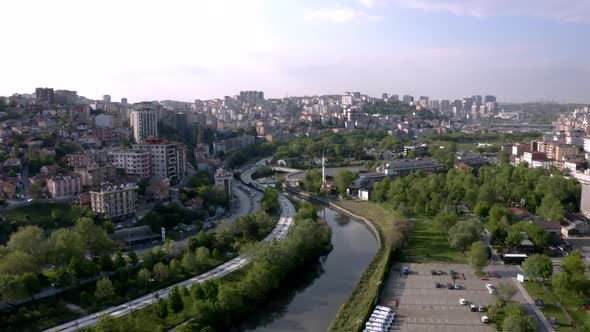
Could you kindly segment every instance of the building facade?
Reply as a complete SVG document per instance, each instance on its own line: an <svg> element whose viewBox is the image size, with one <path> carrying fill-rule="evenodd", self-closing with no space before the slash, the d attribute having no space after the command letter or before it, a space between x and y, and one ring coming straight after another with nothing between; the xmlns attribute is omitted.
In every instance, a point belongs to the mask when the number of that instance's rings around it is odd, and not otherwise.
<svg viewBox="0 0 590 332"><path fill-rule="evenodd" d="M151 170L150 159L151 155L149 151L129 149L123 150L114 150L109 153L111 160L117 169L123 170L124 173L128 175L136 175L143 179L151 177Z"/></svg>
<svg viewBox="0 0 590 332"><path fill-rule="evenodd" d="M130 112L130 126L132 127L133 137L136 143L141 143L145 142L149 138L153 138L158 136L158 115L157 111L149 109L143 109L141 110L134 110Z"/></svg>
<svg viewBox="0 0 590 332"><path fill-rule="evenodd" d="M108 219L126 217L135 214L136 210L136 190L139 188L134 184L116 185L110 184L104 184L98 191L90 191L92 211Z"/></svg>
<svg viewBox="0 0 590 332"><path fill-rule="evenodd" d="M146 151L150 153L151 175L157 179L169 179L172 183L176 183L183 177L186 172L186 146L182 143L164 140L164 139L151 138L140 144L134 144L132 149L137 150Z"/></svg>
<svg viewBox="0 0 590 332"><path fill-rule="evenodd" d="M82 191L82 181L80 175L69 175L67 176L55 176L47 180L47 187L48 191L53 198L67 197L79 195Z"/></svg>

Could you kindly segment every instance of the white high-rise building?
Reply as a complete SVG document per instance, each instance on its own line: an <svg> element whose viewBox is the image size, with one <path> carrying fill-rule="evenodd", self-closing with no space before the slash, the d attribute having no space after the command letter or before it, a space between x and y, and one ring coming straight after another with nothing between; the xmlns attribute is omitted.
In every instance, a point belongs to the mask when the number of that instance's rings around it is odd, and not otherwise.
<svg viewBox="0 0 590 332"><path fill-rule="evenodd" d="M186 147L183 143L169 141L156 138L151 138L142 143L133 145L133 149L150 152L151 170L151 175L157 179L169 179L172 183L176 183L183 177L186 172Z"/></svg>
<svg viewBox="0 0 590 332"><path fill-rule="evenodd" d="M134 110L130 112L130 124L132 128L133 134L134 139L136 143L143 143L147 139L151 137L158 137L158 118L157 111L148 109L144 109L142 110Z"/></svg>

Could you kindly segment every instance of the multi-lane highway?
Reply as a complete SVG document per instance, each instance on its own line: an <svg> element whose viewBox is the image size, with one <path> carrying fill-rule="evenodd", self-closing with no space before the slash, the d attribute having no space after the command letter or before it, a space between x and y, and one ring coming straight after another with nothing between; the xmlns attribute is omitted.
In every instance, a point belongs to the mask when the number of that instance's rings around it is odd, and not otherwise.
<svg viewBox="0 0 590 332"><path fill-rule="evenodd" d="M153 292L141 297L123 304L109 308L104 310L61 325L51 328L45 331L61 331L66 332L73 331L95 325L103 315L114 317L119 317L152 304L156 301L156 294L161 298L167 298L172 287L175 286L189 286L195 283L200 283L222 277L247 265L250 261L249 257L242 255L201 274L172 286ZM287 234L293 223L293 219L295 214L295 209L291 202L282 194L279 194L279 200L281 211L281 216L276 226L273 230L263 241L267 241L282 240ZM266 163L266 160L262 160L253 167L242 173L242 180L245 184L250 186L257 190L263 191L267 187L252 180L251 176L254 171Z"/></svg>

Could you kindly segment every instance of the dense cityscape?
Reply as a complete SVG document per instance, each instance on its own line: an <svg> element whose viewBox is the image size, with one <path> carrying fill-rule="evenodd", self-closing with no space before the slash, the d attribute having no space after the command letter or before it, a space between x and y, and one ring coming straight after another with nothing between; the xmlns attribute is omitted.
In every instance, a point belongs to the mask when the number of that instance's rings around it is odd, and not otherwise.
<svg viewBox="0 0 590 332"><path fill-rule="evenodd" d="M590 99L588 82L590 45L580 37L590 35L590 5L587 0L326 0L322 1L216 0L127 1L13 0L3 2L0 95L0 332L472 332L590 332Z"/></svg>

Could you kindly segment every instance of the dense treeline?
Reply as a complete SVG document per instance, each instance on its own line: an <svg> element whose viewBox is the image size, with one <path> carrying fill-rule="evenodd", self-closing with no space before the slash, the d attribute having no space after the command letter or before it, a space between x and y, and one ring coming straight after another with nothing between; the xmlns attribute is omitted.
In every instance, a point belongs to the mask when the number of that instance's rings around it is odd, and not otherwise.
<svg viewBox="0 0 590 332"><path fill-rule="evenodd" d="M35 226L28 226L15 233L6 247L0 247L0 299L13 300L29 297L51 283L57 287L74 286L72 290L38 304L34 303L13 313L2 316L0 323L9 331L26 331L41 327L50 327L51 321L57 324L72 318L65 309L59 317L45 318L53 307L64 307L59 298L79 306L88 312L98 311L107 306L130 300L151 291L186 279L220 264L236 256L243 247L247 248L264 238L274 228L275 220L262 210L255 214L238 218L232 223L224 221L215 233L200 232L188 240L187 247L182 253L174 241L168 240L161 246L156 246L139 257L132 251L126 258L119 251L112 255L115 247L104 230L88 218L81 218L73 229L61 229L54 232L47 239L41 229ZM79 285L81 279L100 275L111 275L94 283ZM56 269L50 273L41 273L41 266L44 262L56 264ZM86 259L87 254L94 259Z"/></svg>
<svg viewBox="0 0 590 332"><path fill-rule="evenodd" d="M542 133L535 131L526 131L528 132L504 133L491 133L479 132L474 134L470 133L455 132L451 133L443 134L430 135L421 140L426 143L434 141L438 141L460 143L502 143L523 142L527 142L542 137Z"/></svg>
<svg viewBox="0 0 590 332"><path fill-rule="evenodd" d="M433 215L443 211L454 211L456 206L464 204L482 217L487 217L493 206L497 204L522 207L548 220L560 220L565 212L573 212L578 211L581 191L580 185L576 180L552 175L551 171L538 168L531 169L523 166L515 167L505 165L501 166L488 166L480 168L477 176L470 172L457 169L452 169L445 174L426 174L418 172L405 177L400 177L393 180L387 178L383 181L375 184L371 199L376 202L389 202L398 210L406 214L424 214Z"/></svg>
<svg viewBox="0 0 590 332"><path fill-rule="evenodd" d="M298 211L295 224L288 237L280 242L257 244L252 252L256 254L248 268L235 276L194 285L189 289L175 289L167 300L159 299L156 304L129 315L117 319L105 318L101 319L98 325L92 328L93 331L153 331L167 329L189 319L189 322L177 329L181 331L227 331L242 321L261 305L267 301L269 296L279 287L283 281L307 263L330 249L330 231L326 225L316 221L316 211L310 203L304 203Z"/></svg>
<svg viewBox="0 0 590 332"><path fill-rule="evenodd" d="M320 159L324 153L328 161L332 165L341 163L347 160L365 160L373 158L366 155L366 150L373 148L384 150L399 150L402 146L402 142L392 136L389 136L386 131L374 130L355 130L357 131L335 133L330 131L324 131L317 138L300 137L293 140L286 145L279 147L275 155L276 160L283 159L287 161L290 167L305 168L311 166L314 160Z"/></svg>

